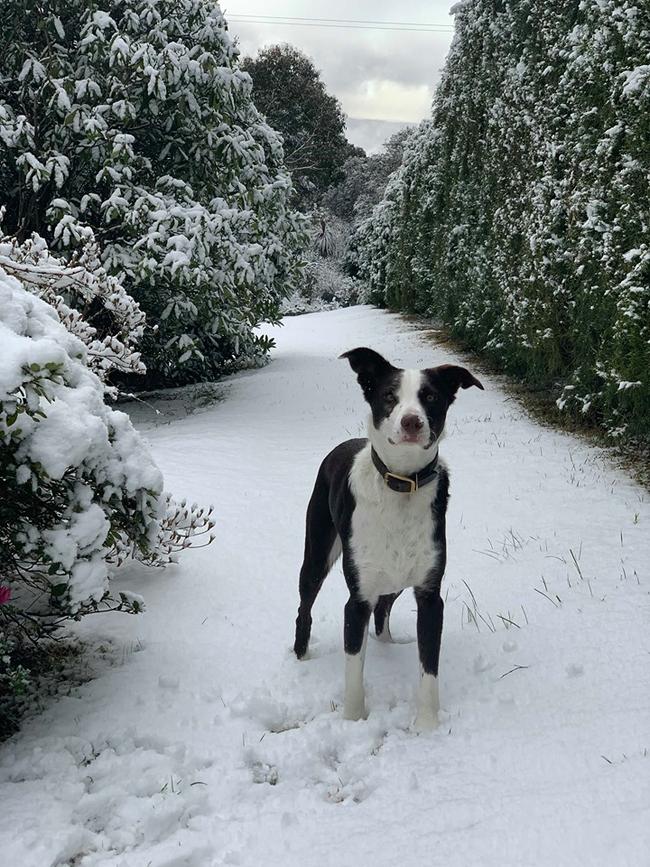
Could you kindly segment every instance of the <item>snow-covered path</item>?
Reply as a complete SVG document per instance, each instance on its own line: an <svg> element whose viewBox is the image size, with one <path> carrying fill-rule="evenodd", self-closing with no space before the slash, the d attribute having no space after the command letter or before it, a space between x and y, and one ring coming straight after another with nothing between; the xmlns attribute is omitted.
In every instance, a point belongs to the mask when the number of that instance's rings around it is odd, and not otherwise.
<svg viewBox="0 0 650 867"><path fill-rule="evenodd" d="M214 867L223 864L268 867L471 865L648 865L650 852L650 503L645 492L607 465L597 449L533 423L489 377L481 376L487 390L462 392L450 413L442 451L452 471L446 616L441 668L442 725L429 736L410 732L417 668L412 599L404 593L392 615L396 646L369 642L366 672L370 718L357 724L341 720L343 579L338 566L328 579L315 608L311 659L299 664L290 654L305 510L319 461L334 444L363 430L366 412L358 386L340 351L369 344L404 366L424 366L453 360L399 318L364 307L288 319L274 334L279 345L268 368L234 377L225 387L227 399L213 409L147 432L171 491L216 506L218 539L211 547L186 554L179 566L160 575L132 569L120 581L146 597L149 611L140 618L107 616L83 628L99 630L123 648L116 663L72 696L59 701L0 749L0 853L6 866Z"/></svg>

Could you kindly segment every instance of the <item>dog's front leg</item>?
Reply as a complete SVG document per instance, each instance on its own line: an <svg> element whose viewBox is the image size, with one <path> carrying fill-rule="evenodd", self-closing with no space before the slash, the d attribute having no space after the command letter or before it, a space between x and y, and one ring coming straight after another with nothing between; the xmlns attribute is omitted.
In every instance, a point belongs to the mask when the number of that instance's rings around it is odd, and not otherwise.
<svg viewBox="0 0 650 867"><path fill-rule="evenodd" d="M352 594L345 607L344 618L345 679L344 718L350 720L358 720L367 717L363 679L363 674L368 626L371 610L369 604Z"/></svg>
<svg viewBox="0 0 650 867"><path fill-rule="evenodd" d="M420 732L437 728L439 705L438 680L439 661L443 621L444 603L437 590L416 589L415 593L417 604L417 633L421 675L417 698L417 713L414 727Z"/></svg>

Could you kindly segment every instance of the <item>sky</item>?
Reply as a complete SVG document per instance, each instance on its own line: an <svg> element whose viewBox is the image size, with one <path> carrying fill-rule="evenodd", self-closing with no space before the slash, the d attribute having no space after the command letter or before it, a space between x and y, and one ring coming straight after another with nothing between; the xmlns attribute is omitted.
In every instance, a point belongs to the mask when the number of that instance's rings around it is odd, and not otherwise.
<svg viewBox="0 0 650 867"><path fill-rule="evenodd" d="M230 31L238 38L243 55L255 55L260 47L287 41L307 53L320 70L327 90L338 97L348 118L347 138L370 153L376 152L391 134L407 124L416 124L430 113L431 100L452 36L453 17L448 12L454 0L407 0L401 4L379 0L356 0L355 4L342 0L265 0L222 0L222 8L228 18ZM300 25L276 22L259 23L261 17L278 16L381 22L404 22L442 26L438 32L398 32L387 29L372 29L368 26L347 29L330 26L314 26L314 20ZM259 17L255 20L242 21L237 16Z"/></svg>

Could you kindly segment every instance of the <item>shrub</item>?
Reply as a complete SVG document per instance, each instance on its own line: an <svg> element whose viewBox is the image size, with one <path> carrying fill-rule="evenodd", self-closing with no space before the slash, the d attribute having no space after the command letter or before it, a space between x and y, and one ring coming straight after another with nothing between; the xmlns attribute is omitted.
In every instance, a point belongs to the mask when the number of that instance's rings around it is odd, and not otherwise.
<svg viewBox="0 0 650 867"><path fill-rule="evenodd" d="M101 377L115 367L139 368L140 362L130 343L143 324L138 309L100 268L94 275L86 269L92 258L91 248L71 266L49 255L42 239L37 237L21 246L4 237L0 244L0 490L0 716L25 686L27 673L16 661L25 642L37 645L70 621L99 610L141 611L143 601L132 593L111 593L110 578L122 561L132 557L152 566L165 566L198 535L208 533L213 525L209 512L175 501L164 491L162 476L128 417L105 403L106 389ZM55 292L69 290L74 279L74 291L111 314L122 327L121 337L98 339L95 330Z"/></svg>
<svg viewBox="0 0 650 867"><path fill-rule="evenodd" d="M364 301L366 289L365 285L344 272L343 267L347 251L347 245L350 228L350 224L325 210L317 210L312 213L312 222L309 245L306 252L306 260L303 278L300 288L283 304L282 309L285 314L298 314L354 305Z"/></svg>

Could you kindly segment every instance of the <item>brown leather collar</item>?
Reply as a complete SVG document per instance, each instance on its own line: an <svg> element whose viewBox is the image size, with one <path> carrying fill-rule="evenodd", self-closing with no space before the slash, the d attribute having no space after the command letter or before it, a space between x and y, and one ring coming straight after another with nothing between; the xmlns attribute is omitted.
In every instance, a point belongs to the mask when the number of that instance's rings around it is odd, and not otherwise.
<svg viewBox="0 0 650 867"><path fill-rule="evenodd" d="M375 467L382 477L386 485L392 490L401 493L414 493L420 488L432 481L436 475L437 470L438 458L437 453L434 460L418 472L407 476L401 475L391 472L381 460L374 448L371 448L371 456Z"/></svg>

